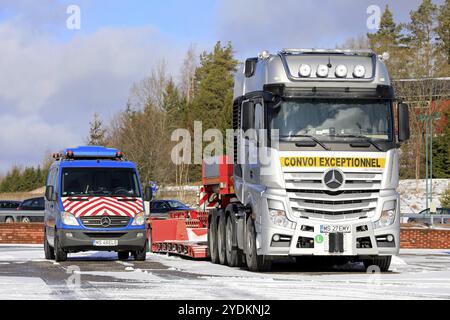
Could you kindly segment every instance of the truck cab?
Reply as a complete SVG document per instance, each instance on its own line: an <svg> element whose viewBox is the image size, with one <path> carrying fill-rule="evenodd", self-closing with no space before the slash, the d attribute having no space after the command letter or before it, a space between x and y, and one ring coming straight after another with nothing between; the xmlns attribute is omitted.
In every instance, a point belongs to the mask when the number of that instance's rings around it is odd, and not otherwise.
<svg viewBox="0 0 450 320"><path fill-rule="evenodd" d="M134 163L124 160L122 153L115 149L92 146L65 149L62 153L54 154L55 161L50 168L46 186L45 199L44 247L46 258L58 261L65 261L69 253L84 251L114 251L118 253L119 259L128 259L130 252L136 260L145 260L147 244L146 227L146 218L142 191L138 172Z"/></svg>
<svg viewBox="0 0 450 320"><path fill-rule="evenodd" d="M388 270L392 255L398 254L400 241L400 209L399 196L396 190L399 181L398 146L409 137L408 105L397 102L383 58L370 51L301 49L284 49L274 55L264 51L257 57L247 59L235 76L233 112L234 146L231 154L233 194L221 195L221 207L211 212L209 239L212 261L232 266L243 260L252 271L269 270L273 258L283 256L298 258L305 256L324 256L364 262L365 267L373 265L384 271ZM220 167L205 168L205 172L220 172Z"/></svg>

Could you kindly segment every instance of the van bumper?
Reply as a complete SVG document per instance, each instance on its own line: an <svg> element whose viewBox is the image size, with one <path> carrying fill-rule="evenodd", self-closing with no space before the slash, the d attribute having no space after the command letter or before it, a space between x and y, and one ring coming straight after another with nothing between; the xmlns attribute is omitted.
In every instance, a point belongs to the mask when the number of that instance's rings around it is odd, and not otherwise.
<svg viewBox="0 0 450 320"><path fill-rule="evenodd" d="M61 247L69 252L88 251L130 251L141 250L145 247L146 241L146 230L144 229L113 231L104 232L106 231L94 231L80 230L62 229L58 230L58 238L61 244ZM117 246L100 246L94 245L95 240L117 240Z"/></svg>

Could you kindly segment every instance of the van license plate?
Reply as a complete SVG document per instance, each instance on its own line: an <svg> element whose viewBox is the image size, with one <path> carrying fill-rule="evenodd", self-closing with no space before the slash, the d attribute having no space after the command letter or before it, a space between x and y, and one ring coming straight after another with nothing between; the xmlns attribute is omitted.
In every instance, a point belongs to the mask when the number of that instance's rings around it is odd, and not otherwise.
<svg viewBox="0 0 450 320"><path fill-rule="evenodd" d="M94 246L98 246L109 247L117 246L118 244L118 240L94 240L93 243Z"/></svg>
<svg viewBox="0 0 450 320"><path fill-rule="evenodd" d="M323 233L350 233L351 231L351 226L349 225L321 225L320 228L320 232Z"/></svg>

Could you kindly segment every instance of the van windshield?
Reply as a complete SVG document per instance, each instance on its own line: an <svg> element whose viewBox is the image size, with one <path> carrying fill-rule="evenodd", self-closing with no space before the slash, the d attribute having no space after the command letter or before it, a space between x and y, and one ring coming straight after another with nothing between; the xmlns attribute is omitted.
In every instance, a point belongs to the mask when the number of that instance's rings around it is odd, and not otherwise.
<svg viewBox="0 0 450 320"><path fill-rule="evenodd" d="M73 196L115 196L140 197L140 192L138 180L136 173L134 169L110 168L64 168L62 172L62 197Z"/></svg>

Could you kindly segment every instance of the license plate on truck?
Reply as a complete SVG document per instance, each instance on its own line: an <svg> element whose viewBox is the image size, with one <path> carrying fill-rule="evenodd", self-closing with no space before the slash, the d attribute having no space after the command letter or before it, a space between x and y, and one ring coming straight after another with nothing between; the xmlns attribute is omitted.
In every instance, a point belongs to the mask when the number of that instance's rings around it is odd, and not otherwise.
<svg viewBox="0 0 450 320"><path fill-rule="evenodd" d="M350 233L351 231L351 226L349 225L321 225L320 230L321 233Z"/></svg>
<svg viewBox="0 0 450 320"><path fill-rule="evenodd" d="M109 247L118 246L118 240L94 240L93 243L94 246L105 247Z"/></svg>

